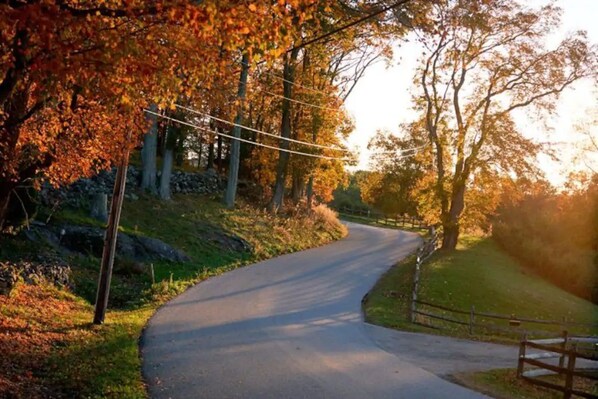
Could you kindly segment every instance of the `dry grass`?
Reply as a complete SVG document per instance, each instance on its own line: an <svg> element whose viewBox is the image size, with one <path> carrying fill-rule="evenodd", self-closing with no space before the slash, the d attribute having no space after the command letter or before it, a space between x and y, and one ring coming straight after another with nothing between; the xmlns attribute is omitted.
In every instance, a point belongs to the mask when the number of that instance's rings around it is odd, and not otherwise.
<svg viewBox="0 0 598 399"><path fill-rule="evenodd" d="M339 222L338 215L335 211L323 204L320 204L313 208L313 212L311 213L311 217L314 223L325 230L336 231L342 234L343 237L348 233L346 226L345 226Z"/></svg>

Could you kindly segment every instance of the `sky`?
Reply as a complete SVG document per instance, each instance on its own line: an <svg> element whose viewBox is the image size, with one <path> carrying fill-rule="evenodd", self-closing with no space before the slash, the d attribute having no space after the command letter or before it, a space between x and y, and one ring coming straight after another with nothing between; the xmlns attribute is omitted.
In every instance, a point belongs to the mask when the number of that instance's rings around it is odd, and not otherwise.
<svg viewBox="0 0 598 399"><path fill-rule="evenodd" d="M387 66L385 62L380 62L369 68L346 101L345 105L355 123L355 129L348 140L349 147L359 149L360 158L357 169L368 169L369 153L366 148L369 140L380 129L386 129L397 134L399 124L413 120L416 115L411 108L411 94L414 71L422 50L415 41L395 45L395 57ZM554 148L559 150L561 154L560 161L556 162L543 155L539 156L539 163L550 181L556 185L562 185L571 169L581 169L585 167L581 161L575 159L576 149L585 138L575 131L575 126L588 118L587 112L591 106L596 106L598 101L589 81L580 81L562 94L557 106L557 115L540 122L527 117L523 111L515 115L517 125L528 136L543 142L555 142ZM553 33L553 41L569 32L580 30L586 30L591 43L598 43L598 24L595 19L598 14L598 0L560 0L555 3L563 9L562 25L560 31ZM526 3L531 7L537 7L547 2L543 0L533 0Z"/></svg>

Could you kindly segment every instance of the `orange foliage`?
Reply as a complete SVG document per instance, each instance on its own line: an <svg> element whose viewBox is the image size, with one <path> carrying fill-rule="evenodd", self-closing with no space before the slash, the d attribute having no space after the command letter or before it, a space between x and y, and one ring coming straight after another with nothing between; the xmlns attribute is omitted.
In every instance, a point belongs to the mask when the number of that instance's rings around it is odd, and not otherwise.
<svg viewBox="0 0 598 399"><path fill-rule="evenodd" d="M80 329L76 326L82 322L77 315L90 313L88 307L65 296L49 286L32 286L23 284L15 288L9 296L0 295L0 354L0 397L27 397L34 398L51 396L48 388L43 386L38 375L55 346L67 344L76 337L81 338L81 334L92 334L92 332Z"/></svg>
<svg viewBox="0 0 598 399"><path fill-rule="evenodd" d="M231 74L231 65L238 49L244 48L255 56L272 57L284 52L293 32L292 25L309 17L312 0L297 0L262 2L163 0L152 1L132 0L56 0L39 2L10 2L0 5L0 86L0 227L10 192L18 185L32 180L47 179L55 184L64 184L107 167L118 159L123 145L135 146L146 127L143 110L151 101L163 107L182 97L193 98L199 87L203 88L202 101L216 101L218 95L204 91Z"/></svg>

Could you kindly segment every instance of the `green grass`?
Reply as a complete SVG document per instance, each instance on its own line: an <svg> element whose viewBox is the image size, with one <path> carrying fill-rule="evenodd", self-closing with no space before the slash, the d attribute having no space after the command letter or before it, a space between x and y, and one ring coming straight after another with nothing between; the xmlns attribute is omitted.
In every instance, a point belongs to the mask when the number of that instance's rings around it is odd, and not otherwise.
<svg viewBox="0 0 598 399"><path fill-rule="evenodd" d="M456 251L445 253L439 250L422 268L419 299L457 309L468 310L474 305L476 311L509 315L528 318L572 321L593 324L598 323L598 306L564 291L521 267L519 263L499 249L495 242L488 238L467 237L462 240ZM453 336L469 337L467 327L440 321L420 320L432 324L441 329L433 329L411 324L408 320L408 310L413 277L414 263L411 259L394 267L381 279L368 296L365 306L366 320L375 324L414 331L424 331ZM505 334L478 329L471 338L495 341L517 341L518 334ZM477 317L476 323L494 323L499 326L508 327L508 322L487 320ZM570 329L579 334L597 333L596 329ZM539 325L525 324L521 326L530 329L539 329ZM560 327L553 327L554 335L560 331ZM462 321L468 321L468 316L461 316Z"/></svg>
<svg viewBox="0 0 598 399"><path fill-rule="evenodd" d="M64 312L36 323L41 327L36 336L44 336L50 348L49 354L25 361L25 369L20 374L33 370L33 380L20 385L24 397L36 386L49 387L67 397L112 398L144 398L146 394L140 372L141 362L138 351L138 339L146 322L160 304L199 281L235 268L282 254L318 246L343 237L347 230L329 213L316 212L309 216L273 216L243 203L233 210L225 209L218 201L197 195L176 195L172 201L165 202L146 196L137 201L126 202L123 210L120 231L144 235L161 239L186 253L192 261L181 263L158 261L153 263L156 281L152 283L149 273L131 273L125 261L115 265L106 322L103 326L90 326L100 261L92 256L72 256L69 260L73 270L74 294L62 295L59 290L52 290L44 295L64 306ZM14 309L13 316L0 320L0 330L22 334L14 326L28 324L31 318L26 310L35 299L16 301L17 297L6 299ZM237 235L253 246L250 252L227 251L205 237L215 230ZM100 225L80 211L63 210L55 214L55 222ZM0 248L10 248L14 259L16 249L21 256L39 249L24 241L2 238ZM0 334L0 347L12 348L10 334ZM26 343L36 337L30 334L17 338ZM68 324L68 334L55 335ZM3 393L3 376L0 372L0 397ZM23 359L17 352L13 357ZM5 252L0 251L0 260Z"/></svg>
<svg viewBox="0 0 598 399"><path fill-rule="evenodd" d="M563 399L563 393L537 386L516 378L516 369L498 369L484 372L458 374L451 377L455 382L498 399ZM574 380L574 388L586 392L591 392L595 395L598 394L598 385L593 384L591 380L576 378ZM564 386L564 377L560 376L548 376L540 378L549 382Z"/></svg>

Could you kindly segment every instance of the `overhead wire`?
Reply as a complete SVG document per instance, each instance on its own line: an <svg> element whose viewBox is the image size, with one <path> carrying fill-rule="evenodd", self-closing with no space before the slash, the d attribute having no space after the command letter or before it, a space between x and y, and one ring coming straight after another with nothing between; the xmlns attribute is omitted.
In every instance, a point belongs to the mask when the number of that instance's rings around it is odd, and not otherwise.
<svg viewBox="0 0 598 399"><path fill-rule="evenodd" d="M322 40L359 24L384 13L407 3L410 0L400 0L400 1L364 16L363 17L334 29L306 41L304 41L286 51L287 54L293 51L307 46ZM323 93L322 91L298 84L277 75L266 72L265 73L292 84L317 92ZM267 60L263 60L257 63L257 67L262 64Z"/></svg>
<svg viewBox="0 0 598 399"><path fill-rule="evenodd" d="M271 76L277 79L295 86L311 91L315 93L322 94L330 97L330 93L327 93L321 90L313 88L313 87L306 86L296 82L292 81L289 80L281 76L271 72L265 71L261 71L258 73Z"/></svg>
<svg viewBox="0 0 598 399"><path fill-rule="evenodd" d="M320 109L332 111L338 111L340 108L334 108L308 102L291 98L285 96L280 94L274 93L263 88L259 88L255 89L255 90L271 96L283 99L287 99L291 102L310 107ZM208 90L216 90L221 92L225 92L228 90L222 86L218 87L203 88L201 89ZM251 85L246 85L249 86Z"/></svg>
<svg viewBox="0 0 598 399"><path fill-rule="evenodd" d="M409 152L416 151L424 148L428 146L428 144L426 144L419 146L405 149L401 149L396 151L372 151L371 154L376 155L392 154L396 154L398 153L403 154Z"/></svg>
<svg viewBox="0 0 598 399"><path fill-rule="evenodd" d="M351 150L341 148L322 145L294 139L290 138L283 137L279 135L268 132L263 131L243 125L224 119L214 116L204 112L175 103L174 105L178 108L221 122L233 126L237 126L243 129L275 138L281 140L292 142L306 146L314 147L324 149L345 152L351 152Z"/></svg>
<svg viewBox="0 0 598 399"><path fill-rule="evenodd" d="M402 0L389 6L383 8L377 11L371 13L363 17L327 32L316 37L303 42L293 47L286 52L289 53L293 51L304 47L317 42L328 37L341 32L347 29L386 12L399 6L403 5L410 0Z"/></svg>
<svg viewBox="0 0 598 399"><path fill-rule="evenodd" d="M408 0L401 0L394 4L383 8L377 11L311 39L303 42L297 45L286 51L291 52L317 42L328 37L341 32L347 29L399 6L405 4ZM348 160L347 158L330 157L313 154L298 152L251 141L217 132L173 118L144 109L145 112L201 130L214 134L255 145L295 154L325 159ZM205 113L206 116L234 126L238 126L245 129L277 138L278 139L294 142L309 146L340 151L350 152L350 150L323 146L313 143L304 142L290 138L286 138L266 132L261 131L215 117ZM289 100L289 101L322 109L326 109L337 110L331 108L296 100L277 94L265 91L266 94ZM197 111L176 104L176 106L198 114L204 114ZM284 78L278 76L276 77L289 83L299 85Z"/></svg>
<svg viewBox="0 0 598 399"><path fill-rule="evenodd" d="M306 153L282 148L252 141L219 132L181 120L157 113L147 109L143 109L144 112L157 116L161 118L206 132L215 135L217 135L235 140L262 147L298 155L321 159L345 161L350 161L352 158L346 158L328 156L317 154Z"/></svg>

